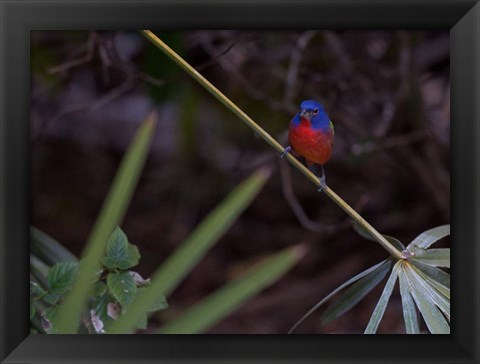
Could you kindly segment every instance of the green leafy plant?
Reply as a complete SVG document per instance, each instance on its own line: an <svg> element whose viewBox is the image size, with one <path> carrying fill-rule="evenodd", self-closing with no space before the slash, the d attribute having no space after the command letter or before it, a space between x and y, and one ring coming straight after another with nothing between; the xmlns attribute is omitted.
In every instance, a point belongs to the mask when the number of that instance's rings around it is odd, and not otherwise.
<svg viewBox="0 0 480 364"><path fill-rule="evenodd" d="M83 313L82 321L84 325L84 329L91 333L105 333L104 327L125 313L132 301L137 297L143 295L151 280L142 278L136 271L129 270L139 264L140 255L137 247L129 242L123 231L118 226L108 240L105 254L102 258L102 267L97 273L93 291L88 300L87 310ZM48 333L58 333L58 313L60 308L64 303L65 296L69 291L78 272L79 265L77 261L55 263L47 272L45 285L34 280L30 281L30 319L32 320L38 311L38 319L42 324L42 331ZM164 296L159 294L147 312L137 322L136 328L145 329L147 321L147 313L166 309L168 306ZM50 251L61 251L61 246L55 247L52 240L42 233L43 236L49 244ZM38 235L40 231L36 230L34 234ZM31 271L36 271L34 266ZM36 272L38 276L42 272Z"/></svg>
<svg viewBox="0 0 480 364"><path fill-rule="evenodd" d="M140 256L137 247L129 242L123 231L118 226L110 237L107 246L105 255L101 259L103 267L97 276L92 295L88 298L88 306L83 314L80 332L93 333L114 333L120 330L113 325L116 320L122 323L124 317L136 299L143 302L151 288L151 279L145 279L131 269L139 263ZM303 246L296 246L268 257L251 267L245 272L159 329L158 333L196 333L204 331L236 309L244 302L283 275L305 254ZM78 270L78 261L56 263L49 270L40 272L32 265L32 279L30 283L30 316L32 333L58 333L58 312ZM134 323L127 328L119 329L124 331L147 328L148 316L169 307L163 294L156 293L153 300L149 300L141 310L142 314L135 317ZM65 251L62 246L46 235L42 233L43 237L48 239L50 251ZM35 277L41 276L46 273L47 285L42 285ZM35 245L37 251L43 248L37 241ZM123 267L118 267L120 261ZM35 235L39 232L35 228Z"/></svg>
<svg viewBox="0 0 480 364"><path fill-rule="evenodd" d="M302 321L331 297L345 288L349 287L337 304L326 311L326 318L330 320L346 312L383 280L393 264L390 276L377 306L364 333L375 333L382 317L397 278L400 282L405 322L408 333L418 333L418 325L413 301L417 305L431 333L449 333L450 306L449 275L438 268L449 266L450 257L448 249L428 249L430 245L447 234L447 227L443 226L427 231L420 235L405 249L402 243L395 238L381 234L328 186L321 191L353 219L354 225L361 235L377 242L389 253L391 257L375 266L357 275L339 287L314 307L293 327L291 331ZM242 110L150 30L141 30L142 34L167 56L200 84L277 152L282 154L284 147ZM298 160L289 153L285 158L318 187L320 183L319 179Z"/></svg>

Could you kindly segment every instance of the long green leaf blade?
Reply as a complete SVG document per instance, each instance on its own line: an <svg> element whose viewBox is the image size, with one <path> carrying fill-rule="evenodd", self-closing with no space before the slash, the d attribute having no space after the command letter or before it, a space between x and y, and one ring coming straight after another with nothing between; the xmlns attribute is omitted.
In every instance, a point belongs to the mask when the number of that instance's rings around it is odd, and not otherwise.
<svg viewBox="0 0 480 364"><path fill-rule="evenodd" d="M236 279L228 283L205 299L184 312L178 319L168 323L160 329L160 333L167 334L193 334L203 332L225 317L237 308L244 302L277 280L296 264L300 258L304 255L304 249L301 245L285 250L269 257L263 261L258 263Z"/></svg>
<svg viewBox="0 0 480 364"><path fill-rule="evenodd" d="M254 199L269 177L269 171L262 169L243 182L222 201L202 222L191 234L187 239L162 265L154 274L151 279L151 283L144 295L134 301L128 311L106 330L110 333L127 333L133 329L137 321L148 309L161 292L167 297L203 257L207 252L233 224L238 217Z"/></svg>
<svg viewBox="0 0 480 364"><path fill-rule="evenodd" d="M429 300L444 312L448 320L450 319L450 301L431 285L427 280L423 279L421 275L417 274L415 270L411 268L407 269L407 274L411 277L413 282L416 286L419 291L422 292L423 296Z"/></svg>
<svg viewBox="0 0 480 364"><path fill-rule="evenodd" d="M431 304L429 300L424 298L421 292L413 288L412 295L416 303L429 330L433 334L450 334L450 327L446 320L439 310L436 306Z"/></svg>
<svg viewBox="0 0 480 364"><path fill-rule="evenodd" d="M361 300L384 279L390 268L390 264L384 264L379 267L354 283L348 288L345 291L342 295L336 302L326 309L321 318L324 325L345 313L358 303Z"/></svg>
<svg viewBox="0 0 480 364"><path fill-rule="evenodd" d="M394 266L392 270L391 274L386 284L379 300L377 304L366 328L364 334L375 334L382 318L391 295L397 279L398 275L399 267L402 261L398 261Z"/></svg>
<svg viewBox="0 0 480 364"><path fill-rule="evenodd" d="M420 250L416 252L412 259L431 266L442 267L450 268L450 248L444 248L440 249L430 249L422 251Z"/></svg>
<svg viewBox="0 0 480 364"><path fill-rule="evenodd" d="M402 306L405 325L407 335L408 334L420 334L417 315L414 301L408 289L408 284L406 280L404 270L402 265L402 269L399 273L399 278L400 290L402 302Z"/></svg>
<svg viewBox="0 0 480 364"><path fill-rule="evenodd" d="M408 250L412 251L416 248L421 249L427 249L433 244L439 240L449 235L450 233L450 225L443 225L428 230L422 233L413 240L407 247Z"/></svg>
<svg viewBox="0 0 480 364"><path fill-rule="evenodd" d="M436 267L430 266L421 262L411 259L410 261L413 265L443 286L449 289L450 289L450 275L442 270Z"/></svg>
<svg viewBox="0 0 480 364"><path fill-rule="evenodd" d="M447 321L436 305L425 294L418 286L415 282L415 280L411 274L412 270L410 269L405 269L409 290L412 295L417 306L429 330L433 334L450 334L450 327Z"/></svg>
<svg viewBox="0 0 480 364"><path fill-rule="evenodd" d="M342 284L333 291L323 299L315 305L298 321L297 321L289 331L289 335L291 333L307 318L333 296L342 290L346 287L352 284L373 272L379 269L385 269L385 264L389 268L391 264L391 260L385 260L372 267L358 274Z"/></svg>
<svg viewBox="0 0 480 364"><path fill-rule="evenodd" d="M414 264L412 264L412 266L413 270L417 273L429 283L432 287L445 296L446 299L450 300L450 288L443 285L436 280L428 274L420 269Z"/></svg>
<svg viewBox="0 0 480 364"><path fill-rule="evenodd" d="M156 122L153 112L142 124L133 141L122 161L111 188L87 242L79 268L77 278L58 315L58 333L76 333L79 324L80 314L84 308L96 274L100 267L100 260L104 252L109 236L122 219L125 213L144 164Z"/></svg>
<svg viewBox="0 0 480 364"><path fill-rule="evenodd" d="M49 267L47 264L32 254L30 254L30 272L35 278L42 286L45 290L48 286L48 280L47 278Z"/></svg>
<svg viewBox="0 0 480 364"><path fill-rule="evenodd" d="M31 251L38 257L42 258L47 264L52 265L59 262L73 262L78 260L76 256L74 255L53 238L41 231L33 227L30 227Z"/></svg>

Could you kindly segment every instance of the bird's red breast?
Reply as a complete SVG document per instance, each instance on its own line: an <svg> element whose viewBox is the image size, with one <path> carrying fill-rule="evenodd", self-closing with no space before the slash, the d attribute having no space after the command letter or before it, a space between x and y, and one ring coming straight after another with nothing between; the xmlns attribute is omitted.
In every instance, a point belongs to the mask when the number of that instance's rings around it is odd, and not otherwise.
<svg viewBox="0 0 480 364"><path fill-rule="evenodd" d="M300 122L297 126L295 123L291 122L289 126L289 142L294 152L305 158L308 164L315 163L322 165L326 163L330 158L332 149L334 134L333 129L330 127L325 130L312 128L310 121L307 119L302 117Z"/></svg>

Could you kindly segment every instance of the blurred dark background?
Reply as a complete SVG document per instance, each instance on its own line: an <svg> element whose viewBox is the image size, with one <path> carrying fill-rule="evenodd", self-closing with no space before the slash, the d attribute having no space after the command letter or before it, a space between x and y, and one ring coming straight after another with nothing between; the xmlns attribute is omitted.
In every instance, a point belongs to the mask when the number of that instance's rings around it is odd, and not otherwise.
<svg viewBox="0 0 480 364"><path fill-rule="evenodd" d="M310 182L284 162L242 122L137 32L119 31L35 31L31 33L31 101L32 225L46 232L79 256L120 161L142 119L154 108L160 117L144 172L122 226L130 241L139 246L142 257L138 272L148 276L230 190L260 166L267 164L276 169L257 199L169 299L170 308L152 321L152 327L173 317L264 256L291 245L305 243L310 251L295 269L213 328L208 333L285 333L309 308L346 280L388 256L380 246L357 235L343 211L323 194L319 194ZM316 99L322 103L334 123L336 136L333 157L326 166L327 183L381 233L392 235L406 244L421 232L450 221L450 136L449 31L218 31L155 32L267 131L286 145L286 130L302 99ZM297 329L298 333L362 333L382 290L383 284L345 315L325 327L320 324L320 312L314 314ZM378 333L404 333L399 294L394 293Z"/></svg>

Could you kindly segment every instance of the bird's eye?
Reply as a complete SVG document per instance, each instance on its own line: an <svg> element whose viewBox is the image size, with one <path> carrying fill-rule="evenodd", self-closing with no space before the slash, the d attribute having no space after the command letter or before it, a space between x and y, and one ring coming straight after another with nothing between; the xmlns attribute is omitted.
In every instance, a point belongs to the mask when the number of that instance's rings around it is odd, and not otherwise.
<svg viewBox="0 0 480 364"><path fill-rule="evenodd" d="M316 114L318 114L318 110L319 111L316 107L316 109L314 109L313 113Z"/></svg>

